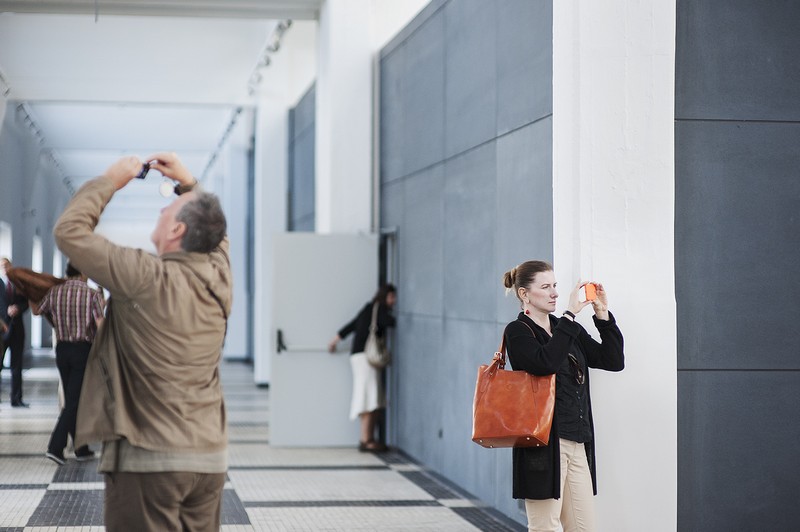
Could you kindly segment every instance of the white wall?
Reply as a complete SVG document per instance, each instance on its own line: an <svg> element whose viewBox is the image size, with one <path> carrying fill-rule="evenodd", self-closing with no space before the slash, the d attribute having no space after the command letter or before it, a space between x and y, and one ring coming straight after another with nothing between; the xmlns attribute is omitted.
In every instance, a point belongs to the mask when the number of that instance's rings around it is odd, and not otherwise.
<svg viewBox="0 0 800 532"><path fill-rule="evenodd" d="M622 0L600 2L554 1L553 150L554 182L554 267L564 287L581 277L603 282L609 293L610 304L626 340L626 369L621 373L592 372L592 393L597 439L599 494L597 498L598 531L675 531L677 523L677 425L676 322L673 245L674 168L673 164L675 1L633 3ZM579 320L589 326L589 312Z"/></svg>

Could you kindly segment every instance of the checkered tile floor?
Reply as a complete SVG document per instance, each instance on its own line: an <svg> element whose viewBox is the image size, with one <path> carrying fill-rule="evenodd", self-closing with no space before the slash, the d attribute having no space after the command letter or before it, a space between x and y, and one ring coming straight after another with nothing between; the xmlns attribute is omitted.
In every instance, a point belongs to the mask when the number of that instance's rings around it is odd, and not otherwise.
<svg viewBox="0 0 800 532"><path fill-rule="evenodd" d="M223 363L222 374L229 416L230 464L223 502L222 531L369 531L418 530L441 531L523 531L524 527L477 503L467 494L414 463L399 451L376 455L347 448L309 449L272 448L269 444L269 392L253 385L252 370L246 363ZM103 478L96 471L96 462L79 463L68 453L65 466L57 466L42 456L57 416L58 376L52 356L36 356L35 367L24 373L24 395L31 408L11 408L8 402L9 371L3 370L0 404L0 531L103 531Z"/></svg>

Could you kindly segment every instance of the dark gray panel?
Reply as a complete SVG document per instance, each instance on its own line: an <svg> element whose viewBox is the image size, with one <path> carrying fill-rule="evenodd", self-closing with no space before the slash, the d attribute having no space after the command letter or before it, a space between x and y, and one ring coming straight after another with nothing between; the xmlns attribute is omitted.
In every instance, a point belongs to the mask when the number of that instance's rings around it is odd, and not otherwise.
<svg viewBox="0 0 800 532"><path fill-rule="evenodd" d="M315 232L315 217L313 213L310 215L300 217L295 220L293 226L292 231L297 232Z"/></svg>
<svg viewBox="0 0 800 532"><path fill-rule="evenodd" d="M383 58L381 62L380 78L380 173L382 182L390 181L404 175L405 168L404 133L404 91L403 87L405 76L405 46L398 46L393 53Z"/></svg>
<svg viewBox="0 0 800 532"><path fill-rule="evenodd" d="M449 158L496 136L497 83L496 72L496 25L497 9L495 0L459 0L448 4L444 7L446 39L446 75L445 125L446 129L445 154Z"/></svg>
<svg viewBox="0 0 800 532"><path fill-rule="evenodd" d="M496 285L492 280L495 274L496 245L495 241L497 213L495 205L496 197L496 161L495 142L493 141L447 161L445 168L445 216L443 280L444 290L444 315L448 318L472 319L493 322L496 315Z"/></svg>
<svg viewBox="0 0 800 532"><path fill-rule="evenodd" d="M293 110L294 112L294 135L297 136L305 132L309 127L313 128L315 121L315 84L312 85L299 101Z"/></svg>
<svg viewBox="0 0 800 532"><path fill-rule="evenodd" d="M523 261L535 259L552 262L553 250L552 144L552 118L547 118L503 136L497 140L497 212L504 214L497 217L496 253L497 261L492 281L497 297L497 322L511 321L519 310L519 301L512 292L506 296L502 281L503 274Z"/></svg>
<svg viewBox="0 0 800 532"><path fill-rule="evenodd" d="M438 376L435 368L441 368L440 357L442 338L442 319L438 317L422 317L402 312L403 298L402 291L398 298L398 303L401 307L397 327L399 355L393 361L393 371L399 374L392 399L394 407L390 413L397 421L397 446L423 463L430 464L435 460L437 455L445 451L442 445L437 444L440 425L442 398L435 393Z"/></svg>
<svg viewBox="0 0 800 532"><path fill-rule="evenodd" d="M507 457L498 464L493 459L493 452L471 442L472 419L471 410L478 367L489 363L500 342L501 330L495 323L489 323L448 319L444 324L441 366L451 368L446 372L441 372L436 393L451 399L443 403L441 424L444 447L450 449L462 449L457 453L446 453L441 458L441 473L460 486L469 486L470 491L483 500L493 500L498 489L507 488L510 499L511 477L511 454L501 451ZM464 463L470 463L471 467L465 468Z"/></svg>
<svg viewBox="0 0 800 532"><path fill-rule="evenodd" d="M441 316L443 308L443 228L445 223L443 199L444 189L444 165L440 164L404 179L405 195L405 222L401 236L400 277L406 302L405 308L411 313Z"/></svg>
<svg viewBox="0 0 800 532"><path fill-rule="evenodd" d="M797 395L800 388L800 372L678 372L678 444L680 451L678 465L678 530L712 532L769 530L774 531L795 531L800 518L800 507L797 503L798 472L797 443L800 439L800 424L797 413Z"/></svg>
<svg viewBox="0 0 800 532"><path fill-rule="evenodd" d="M711 0L699 1L677 0L676 53L676 118L759 119L800 120L800 33L797 26L800 21L800 3L785 1L756 2L749 0Z"/></svg>
<svg viewBox="0 0 800 532"><path fill-rule="evenodd" d="M403 181L395 181L395 182L384 184L381 188L380 211L380 228L400 228L404 226L405 214L404 210L405 208L404 202L405 194Z"/></svg>
<svg viewBox="0 0 800 532"><path fill-rule="evenodd" d="M678 329L678 367L682 369L701 368L800 368L800 336L786 332L793 331L800 320L798 265L800 258L797 236L800 232L800 180L796 177L800 163L800 124L769 123L683 122L676 123L676 217L675 240L676 290Z"/></svg>
<svg viewBox="0 0 800 532"><path fill-rule="evenodd" d="M553 21L552 2L548 0L503 0L497 3L497 133L502 134L552 113L552 27Z"/></svg>
<svg viewBox="0 0 800 532"><path fill-rule="evenodd" d="M313 215L315 211L315 132L313 124L295 139L294 143L292 168L294 173L290 177L292 181L292 218L296 220Z"/></svg>
<svg viewBox="0 0 800 532"><path fill-rule="evenodd" d="M403 108L403 174L407 175L441 161L444 157L444 109L445 95L444 66L445 62L444 39L444 17L441 10L419 28L406 42L404 47L405 63L402 104Z"/></svg>

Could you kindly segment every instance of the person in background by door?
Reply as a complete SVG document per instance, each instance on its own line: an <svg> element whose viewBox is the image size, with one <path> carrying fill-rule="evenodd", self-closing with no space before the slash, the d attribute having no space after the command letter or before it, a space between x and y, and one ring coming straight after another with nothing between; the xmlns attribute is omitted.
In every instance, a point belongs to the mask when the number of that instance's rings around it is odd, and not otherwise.
<svg viewBox="0 0 800 532"><path fill-rule="evenodd" d="M18 292L16 288L6 276L6 272L12 265L8 258L3 258L0 262L0 274L4 277L0 281L0 319L4 323L0 328L2 335L0 342L0 371L6 350L10 348L11 390L10 398L12 407L30 407L27 403L23 402L22 376L25 336L25 330L23 320L23 314L28 308L28 302L24 295Z"/></svg>
<svg viewBox="0 0 800 532"><path fill-rule="evenodd" d="M87 277L75 268L72 263L68 263L66 270L67 281L51 288L39 303L31 301L32 312L37 315L44 314L53 326L57 340L56 351L56 363L64 389L65 402L51 436L45 456L59 465L65 464L64 449L67 444L68 434L75 441L77 415L82 385L89 353L97 330L103 319L103 299L100 292L91 288L87 283ZM94 452L85 445L74 450L77 461L85 461L94 458Z"/></svg>
<svg viewBox="0 0 800 532"><path fill-rule="evenodd" d="M385 408L385 398L379 370L368 363L364 350L369 331L374 303L378 305L377 320L377 335L383 337L388 327L394 327L396 323L392 310L396 302L396 288L391 283L381 286L371 301L366 304L352 321L343 326L329 343L328 349L331 353L335 352L338 342L351 333L355 333L352 345L350 360L353 377L353 388L350 415L350 419L360 418L361 425L359 451L379 452L387 450L385 443L374 440L375 423L380 409Z"/></svg>

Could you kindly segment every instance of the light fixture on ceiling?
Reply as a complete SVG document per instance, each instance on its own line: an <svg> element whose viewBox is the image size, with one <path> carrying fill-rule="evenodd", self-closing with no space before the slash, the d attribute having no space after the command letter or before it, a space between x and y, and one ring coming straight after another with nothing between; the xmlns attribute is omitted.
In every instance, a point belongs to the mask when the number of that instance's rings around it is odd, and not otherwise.
<svg viewBox="0 0 800 532"><path fill-rule="evenodd" d="M201 175L200 181L204 181L214 165L219 154L225 145L239 118L243 109L241 106L234 109L234 110L227 126L221 137L204 170Z"/></svg>
<svg viewBox="0 0 800 532"><path fill-rule="evenodd" d="M248 94L252 96L260 84L263 78L260 72L261 69L267 67L271 64L271 60L270 56L278 52L281 45L281 40L285 32L292 26L292 19L286 19L278 22L278 23L268 38L259 55L255 65L248 80Z"/></svg>

